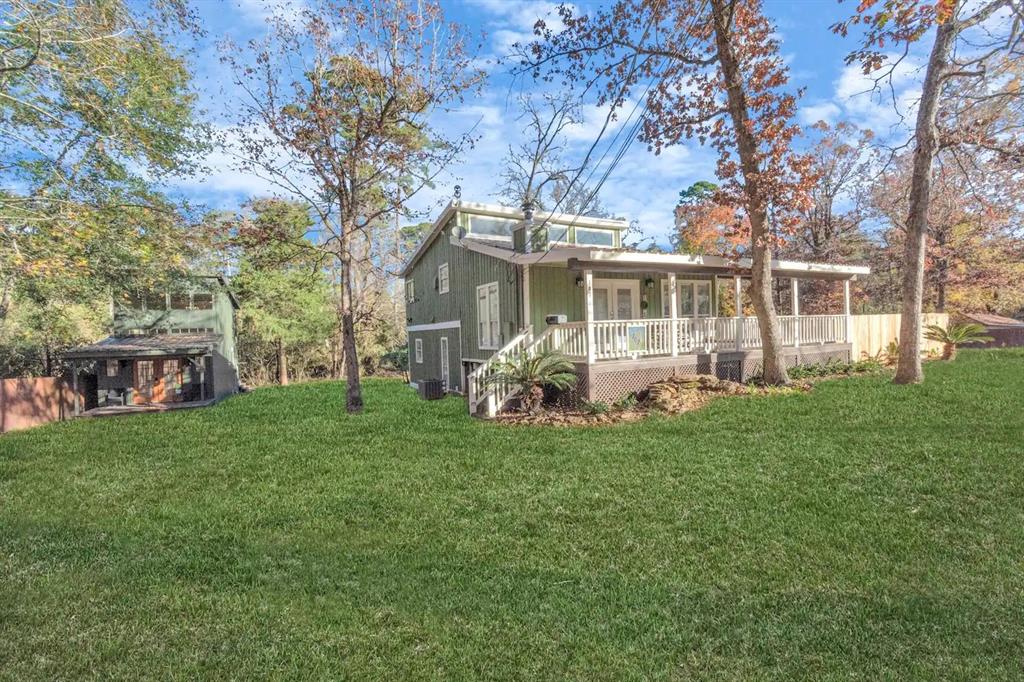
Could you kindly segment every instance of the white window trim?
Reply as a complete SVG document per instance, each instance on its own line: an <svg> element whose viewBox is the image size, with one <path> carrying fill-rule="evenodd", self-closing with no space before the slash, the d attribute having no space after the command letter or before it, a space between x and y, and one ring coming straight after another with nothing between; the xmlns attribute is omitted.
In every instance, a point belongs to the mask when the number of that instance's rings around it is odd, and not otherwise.
<svg viewBox="0 0 1024 682"><path fill-rule="evenodd" d="M501 336L500 292L500 286L498 282L494 281L477 286L475 299L476 307L476 328L478 336L478 348L482 350L498 350L501 346L500 340ZM480 338L480 289L489 290L492 285L496 289L498 300L498 309L497 320L492 320L488 319L488 329L490 329L491 323L496 322L498 339L490 339L491 343L484 345L482 336ZM488 303L488 311L491 307Z"/></svg>
<svg viewBox="0 0 1024 682"><path fill-rule="evenodd" d="M418 365L423 363L423 340L418 338L414 340L414 353L415 361Z"/></svg>
<svg viewBox="0 0 1024 682"><path fill-rule="evenodd" d="M413 303L415 300L415 291L414 280L410 279L406 281L406 303Z"/></svg>
<svg viewBox="0 0 1024 682"><path fill-rule="evenodd" d="M447 294L450 290L450 273L448 263L446 262L438 265L438 288L439 294ZM442 277L442 269L444 273L444 277Z"/></svg>

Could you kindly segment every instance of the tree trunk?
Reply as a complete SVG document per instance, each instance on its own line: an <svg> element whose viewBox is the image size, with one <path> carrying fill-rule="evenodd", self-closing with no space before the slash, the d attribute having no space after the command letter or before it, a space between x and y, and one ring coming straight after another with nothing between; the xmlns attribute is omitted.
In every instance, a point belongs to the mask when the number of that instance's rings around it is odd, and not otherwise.
<svg viewBox="0 0 1024 682"><path fill-rule="evenodd" d="M278 381L280 385L285 386L289 384L289 377L288 372L286 351L282 340L279 338L277 341L277 354L278 376Z"/></svg>
<svg viewBox="0 0 1024 682"><path fill-rule="evenodd" d="M920 383L923 379L921 360L921 318L924 282L928 210L930 201L933 163L938 147L937 114L942 80L949 67L950 54L957 34L955 8L952 17L937 27L935 40L929 59L916 122L912 177L904 254L899 358L894 382L898 384Z"/></svg>
<svg viewBox="0 0 1024 682"><path fill-rule="evenodd" d="M350 226L342 225L338 253L340 267L341 337L344 369L346 378L346 410L350 413L360 413L364 406L361 390L354 320L352 270L352 259L348 249L348 236L351 232Z"/></svg>
<svg viewBox="0 0 1024 682"><path fill-rule="evenodd" d="M768 384L786 384L789 380L784 359L780 329L772 297L771 255L768 246L767 202L760 190L758 178L760 170L757 158L757 144L751 132L749 114L740 66L732 49L730 7L728 0L712 0L716 48L726 88L729 114L735 131L741 170L744 178L746 207L751 229L751 282L749 293L758 321L763 355L763 381Z"/></svg>

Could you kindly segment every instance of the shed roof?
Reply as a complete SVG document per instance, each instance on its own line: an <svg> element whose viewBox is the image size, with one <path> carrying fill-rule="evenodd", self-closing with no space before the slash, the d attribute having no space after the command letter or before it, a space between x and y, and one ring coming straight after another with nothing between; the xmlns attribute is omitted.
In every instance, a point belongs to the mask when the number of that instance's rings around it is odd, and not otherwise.
<svg viewBox="0 0 1024 682"><path fill-rule="evenodd" d="M965 313L960 315L969 320L979 323L986 327L1024 327L1024 322L1012 318L986 313Z"/></svg>
<svg viewBox="0 0 1024 682"><path fill-rule="evenodd" d="M220 334L210 333L184 333L180 334L160 334L141 336L111 336L95 343L76 347L66 352L65 356L71 358L92 358L138 356L191 355L209 353L222 338Z"/></svg>

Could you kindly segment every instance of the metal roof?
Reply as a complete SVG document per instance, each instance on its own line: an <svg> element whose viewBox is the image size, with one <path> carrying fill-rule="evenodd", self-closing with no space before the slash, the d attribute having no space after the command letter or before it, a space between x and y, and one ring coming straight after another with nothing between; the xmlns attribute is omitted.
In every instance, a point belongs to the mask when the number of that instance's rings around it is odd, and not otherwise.
<svg viewBox="0 0 1024 682"><path fill-rule="evenodd" d="M222 338L221 334L209 333L184 333L180 334L160 334L140 336L111 336L95 343L76 347L63 354L70 358L89 358L119 356L145 356L206 354L212 351Z"/></svg>

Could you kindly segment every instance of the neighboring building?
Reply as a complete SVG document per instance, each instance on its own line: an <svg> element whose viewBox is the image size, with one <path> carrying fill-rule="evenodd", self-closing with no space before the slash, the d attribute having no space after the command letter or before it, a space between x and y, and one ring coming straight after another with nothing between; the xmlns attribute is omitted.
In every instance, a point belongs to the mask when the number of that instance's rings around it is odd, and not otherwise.
<svg viewBox="0 0 1024 682"><path fill-rule="evenodd" d="M981 324L985 329L985 333L993 338L994 340L974 347L1005 347L1024 346L1024 322L1011 318L988 313L963 313L955 316L961 322L970 322Z"/></svg>
<svg viewBox="0 0 1024 682"><path fill-rule="evenodd" d="M677 372L711 372L742 380L760 371L760 338L756 318L745 316L737 304L743 278L749 277L749 261L708 256L638 252L621 246L627 222L560 214L537 214L528 222L521 211L494 205L454 202L446 207L404 268L411 383L439 378L450 391L468 393L471 412L495 413L512 393L485 380L497 360L519 353L554 348L573 359L579 379L576 398L610 402ZM781 331L791 362L811 362L850 357L849 281L870 271L867 267L775 261L773 276L790 279L791 316L780 316ZM832 280L843 283L845 307L842 314L799 316L798 279Z"/></svg>
<svg viewBox="0 0 1024 682"><path fill-rule="evenodd" d="M200 402L223 398L239 390L234 318L238 303L222 276L201 276L193 278L193 285L171 292L153 292L142 295L129 295L114 301L113 334L99 342L71 349L64 355L72 361L76 388L82 369L95 375L97 406Z"/></svg>

